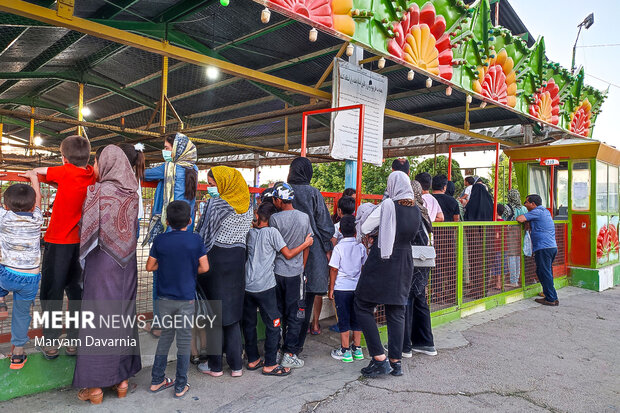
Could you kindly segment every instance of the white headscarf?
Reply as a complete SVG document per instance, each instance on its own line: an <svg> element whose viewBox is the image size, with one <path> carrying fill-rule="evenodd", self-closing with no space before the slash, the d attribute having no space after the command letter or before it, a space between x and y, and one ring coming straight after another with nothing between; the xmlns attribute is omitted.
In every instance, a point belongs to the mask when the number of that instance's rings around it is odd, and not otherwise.
<svg viewBox="0 0 620 413"><path fill-rule="evenodd" d="M392 256L393 247L396 231L395 201L406 199L414 200L414 194L408 176L404 172L398 171L394 171L389 175L387 183L387 194L389 198L385 199L381 204L381 212L378 239L378 245L382 259L388 259Z"/></svg>
<svg viewBox="0 0 620 413"><path fill-rule="evenodd" d="M357 208L356 215L356 221L355 219L356 227L356 233L357 233L356 237L358 242L361 242L362 238L362 225L371 214L371 213L379 206L371 203L363 203Z"/></svg>

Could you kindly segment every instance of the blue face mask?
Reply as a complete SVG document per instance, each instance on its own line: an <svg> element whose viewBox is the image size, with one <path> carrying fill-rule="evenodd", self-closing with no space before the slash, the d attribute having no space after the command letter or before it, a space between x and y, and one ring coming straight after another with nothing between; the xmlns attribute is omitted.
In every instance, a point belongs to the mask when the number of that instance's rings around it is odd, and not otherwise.
<svg viewBox="0 0 620 413"><path fill-rule="evenodd" d="M207 187L207 191L210 197L219 197L219 193L217 187Z"/></svg>
<svg viewBox="0 0 620 413"><path fill-rule="evenodd" d="M172 151L163 149L165 150L162 150L162 156L164 160L164 161L169 162L173 161L172 160Z"/></svg>

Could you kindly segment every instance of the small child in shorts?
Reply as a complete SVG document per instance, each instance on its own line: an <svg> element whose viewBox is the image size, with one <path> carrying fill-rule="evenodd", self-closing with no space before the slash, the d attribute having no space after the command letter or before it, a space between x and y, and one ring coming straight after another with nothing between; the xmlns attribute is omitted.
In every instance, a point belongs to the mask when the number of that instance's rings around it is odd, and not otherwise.
<svg viewBox="0 0 620 413"><path fill-rule="evenodd" d="M11 185L4 193L4 208L0 208L0 249L1 253L0 270L0 313L8 314L5 299L9 292L13 292L13 302L11 332L12 353L10 357L10 369L17 370L23 368L27 360L23 346L30 340L27 335L31 319L30 310L39 289L40 277L40 241L43 218L41 210L41 196L37 174L32 171L20 175L28 178L32 185L20 184Z"/></svg>
<svg viewBox="0 0 620 413"><path fill-rule="evenodd" d="M335 302L342 347L331 351L331 356L335 359L347 362L364 359L361 347L361 328L357 322L354 309L354 294L362 269L367 257L367 251L363 244L356 241L355 217L347 215L340 220L340 228L343 238L334 248L329 264L330 270L330 280L328 297ZM350 346L350 335L353 331L353 344Z"/></svg>

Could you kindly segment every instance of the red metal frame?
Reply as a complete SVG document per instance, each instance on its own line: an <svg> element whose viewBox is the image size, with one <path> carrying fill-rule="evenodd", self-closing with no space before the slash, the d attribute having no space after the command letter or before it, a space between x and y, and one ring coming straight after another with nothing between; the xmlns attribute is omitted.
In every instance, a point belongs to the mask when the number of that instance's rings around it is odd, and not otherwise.
<svg viewBox="0 0 620 413"><path fill-rule="evenodd" d="M512 188L512 172L513 164L512 160L509 160L509 172L508 185L508 189L511 190Z"/></svg>
<svg viewBox="0 0 620 413"><path fill-rule="evenodd" d="M306 157L307 149L307 117L314 115L349 110L359 110L358 137L357 165L356 184L356 210L361 202L361 197L359 196L362 192L362 178L363 156L363 126L365 110L363 104L357 104L359 105L354 105L332 108L303 112L302 115L301 157Z"/></svg>
<svg viewBox="0 0 620 413"><path fill-rule="evenodd" d="M500 143L474 143L472 144L457 144L449 146L448 169L448 179L451 180L452 162L452 149L458 147L466 147L489 146L495 146L496 150L496 157L494 177L494 200L493 217L493 221L496 221L497 215L498 189L499 162Z"/></svg>

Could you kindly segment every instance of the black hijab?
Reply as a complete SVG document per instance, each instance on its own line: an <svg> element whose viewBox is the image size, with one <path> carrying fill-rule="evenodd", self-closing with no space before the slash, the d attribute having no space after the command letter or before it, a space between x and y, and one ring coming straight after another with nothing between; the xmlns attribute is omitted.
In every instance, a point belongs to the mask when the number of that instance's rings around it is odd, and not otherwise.
<svg viewBox="0 0 620 413"><path fill-rule="evenodd" d="M452 181L448 181L446 187L446 189L445 194L450 196L453 197L454 197L455 191L455 185Z"/></svg>
<svg viewBox="0 0 620 413"><path fill-rule="evenodd" d="M309 185L313 174L313 170L312 165L309 159L304 157L298 157L293 160L290 165L289 174L287 180L288 184L305 185Z"/></svg>
<svg viewBox="0 0 620 413"><path fill-rule="evenodd" d="M473 185L470 197L466 207L466 211L464 217L465 221L492 221L494 214L493 208L494 202L493 198L489 193L485 186L480 182Z"/></svg>

